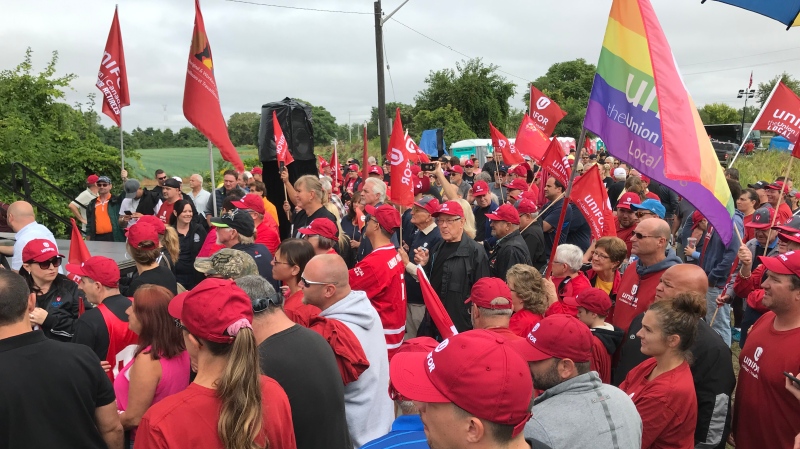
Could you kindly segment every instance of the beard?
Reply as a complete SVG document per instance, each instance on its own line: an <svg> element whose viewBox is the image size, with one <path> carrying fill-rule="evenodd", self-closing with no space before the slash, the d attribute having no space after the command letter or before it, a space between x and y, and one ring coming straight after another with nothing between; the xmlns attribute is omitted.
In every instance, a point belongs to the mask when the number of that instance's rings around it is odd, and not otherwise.
<svg viewBox="0 0 800 449"><path fill-rule="evenodd" d="M541 390L547 390L554 387L562 382L558 372L558 363L553 363L549 369L545 373L532 375L533 380L534 388Z"/></svg>

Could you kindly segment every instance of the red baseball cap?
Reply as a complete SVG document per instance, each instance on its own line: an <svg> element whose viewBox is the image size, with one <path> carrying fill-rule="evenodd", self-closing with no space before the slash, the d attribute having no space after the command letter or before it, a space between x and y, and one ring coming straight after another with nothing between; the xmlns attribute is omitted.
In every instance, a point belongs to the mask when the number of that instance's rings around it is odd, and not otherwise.
<svg viewBox="0 0 800 449"><path fill-rule="evenodd" d="M784 224L777 225L772 228L782 232L791 234L795 233L800 232L800 216L791 216Z"/></svg>
<svg viewBox="0 0 800 449"><path fill-rule="evenodd" d="M381 167L377 165L372 165L369 170L368 174L377 174L383 176L383 171Z"/></svg>
<svg viewBox="0 0 800 449"><path fill-rule="evenodd" d="M464 212L462 206L458 202L454 201L448 201L440 205L439 209L435 213L431 214L435 217L437 217L442 214L447 215L458 216L464 219Z"/></svg>
<svg viewBox="0 0 800 449"><path fill-rule="evenodd" d="M328 218L317 218L310 222L307 227L302 228L297 231L304 235L311 236L316 235L333 240L338 240L339 233L336 225Z"/></svg>
<svg viewBox="0 0 800 449"><path fill-rule="evenodd" d="M519 190L524 191L528 190L529 187L527 183L521 178L516 178L510 182L505 185L509 191L514 190Z"/></svg>
<svg viewBox="0 0 800 449"><path fill-rule="evenodd" d="M575 317L570 315L556 314L545 318L534 326L526 338L511 343L519 352L526 361L531 362L541 361L551 358L570 359L575 362L587 362L591 360L592 341L593 337L589 328Z"/></svg>
<svg viewBox="0 0 800 449"><path fill-rule="evenodd" d="M251 173L254 174L263 174L263 171L261 167L256 166L252 168Z"/></svg>
<svg viewBox="0 0 800 449"><path fill-rule="evenodd" d="M744 225L745 227L757 229L768 229L772 226L775 215L775 208L768 208L764 207L756 210L753 214L752 220Z"/></svg>
<svg viewBox="0 0 800 449"><path fill-rule="evenodd" d="M65 268L67 272L78 276L87 277L109 288L115 288L119 286L120 274L120 270L115 261L109 258L101 256L94 256L79 264L67 264Z"/></svg>
<svg viewBox="0 0 800 449"><path fill-rule="evenodd" d="M403 396L416 401L439 403L452 403L480 419L499 424L514 426L513 437L520 433L531 416L529 404L533 394L533 387L528 365L502 336L490 331L481 329L464 332L444 340L431 353L412 352L395 354L390 364L390 377L392 386Z"/></svg>
<svg viewBox="0 0 800 449"><path fill-rule="evenodd" d="M578 306L583 308L590 312L596 313L597 315L606 317L612 305L611 299L607 293L597 288L589 288L580 292L575 298Z"/></svg>
<svg viewBox="0 0 800 449"><path fill-rule="evenodd" d="M465 167L474 167L474 162L470 159L468 159L464 164Z"/></svg>
<svg viewBox="0 0 800 449"><path fill-rule="evenodd" d="M513 224L519 225L520 221L519 216L519 212L515 209L513 205L509 204L504 204L496 209L494 213L486 214L486 218L495 221L504 221Z"/></svg>
<svg viewBox="0 0 800 449"><path fill-rule="evenodd" d="M252 193L248 193L240 200L231 202L233 206L239 209L246 209L251 210L257 213L262 215L266 214L264 203L262 199L258 194Z"/></svg>
<svg viewBox="0 0 800 449"><path fill-rule="evenodd" d="M527 171L528 171L525 165L521 164L520 164L515 167L508 173L513 174L515 174L522 177L526 177L527 175Z"/></svg>
<svg viewBox="0 0 800 449"><path fill-rule="evenodd" d="M520 195L520 198L523 198L528 199L535 202L538 200L538 189L535 185L531 185L528 190L523 191ZM536 191L533 190L535 189Z"/></svg>
<svg viewBox="0 0 800 449"><path fill-rule="evenodd" d="M766 186L765 189L774 190L781 190L785 187L783 181L776 181Z"/></svg>
<svg viewBox="0 0 800 449"><path fill-rule="evenodd" d="M456 173L463 174L463 169L460 165L456 165L451 168L450 171Z"/></svg>
<svg viewBox="0 0 800 449"><path fill-rule="evenodd" d="M385 204L376 208L376 207L366 204L365 211L376 219L381 227L389 233L393 233L396 228L400 227L401 223L400 213L392 206Z"/></svg>
<svg viewBox="0 0 800 449"><path fill-rule="evenodd" d="M99 180L99 176L95 174L92 174L87 177L86 183L89 184L94 184Z"/></svg>
<svg viewBox="0 0 800 449"><path fill-rule="evenodd" d="M169 313L172 317L180 320L182 325L195 337L218 343L232 343L239 330L244 327L252 328L253 311L251 299L232 279L213 278L208 277L190 291L176 295L170 302L168 308Z"/></svg>
<svg viewBox="0 0 800 449"><path fill-rule="evenodd" d="M519 214L529 214L534 213L538 211L538 207L536 206L535 202L529 199L523 198L516 202L515 206Z"/></svg>
<svg viewBox="0 0 800 449"><path fill-rule="evenodd" d="M352 164L348 167L350 171L354 172L358 172L359 170L359 166L356 164Z"/></svg>
<svg viewBox="0 0 800 449"><path fill-rule="evenodd" d="M46 239L33 239L26 244L22 252L22 261L27 263L31 261L38 262L44 262L56 257L60 257L63 258L64 256L58 253L58 249L56 243Z"/></svg>
<svg viewBox="0 0 800 449"><path fill-rule="evenodd" d="M131 247L139 249L152 249L158 247L160 243L158 234L155 228L148 222L138 222L128 228L127 237L127 242ZM143 246L143 242L147 241L154 242L150 245Z"/></svg>
<svg viewBox="0 0 800 449"><path fill-rule="evenodd" d="M790 275L792 274L800 276L800 252L796 251L788 251L786 253L771 257L759 256L759 258L766 269L775 273L785 275Z"/></svg>
<svg viewBox="0 0 800 449"><path fill-rule="evenodd" d="M324 159L320 161L320 168L325 168L329 166L329 163L325 160Z"/></svg>
<svg viewBox="0 0 800 449"><path fill-rule="evenodd" d="M427 196L429 197L424 197L414 203L414 205L427 211L432 215L439 209L440 205L439 201L435 197Z"/></svg>
<svg viewBox="0 0 800 449"><path fill-rule="evenodd" d="M495 277L485 277L478 280L472 287L470 295L465 301L465 304L473 303L477 306L485 309L508 310L512 309L511 294L510 289L503 280ZM492 305L491 302L499 297L507 300L507 304L500 304Z"/></svg>
<svg viewBox="0 0 800 449"><path fill-rule="evenodd" d="M616 209L624 209L631 210L631 204L639 204L640 200L638 194L631 192L627 192L620 197L617 203Z"/></svg>
<svg viewBox="0 0 800 449"><path fill-rule="evenodd" d="M639 178L640 176L641 181L645 184L649 184L650 182L650 178L645 175L640 173Z"/></svg>
<svg viewBox="0 0 800 449"><path fill-rule="evenodd" d="M414 181L413 191L414 195L426 193L430 190L430 179L427 177L420 178L415 176ZM387 198L389 195L387 189Z"/></svg>
<svg viewBox="0 0 800 449"><path fill-rule="evenodd" d="M157 217L153 215L143 215L137 220L137 224L140 223L146 223L151 225L156 231L160 235L164 235L166 232L166 227L164 223ZM126 230L126 231L131 228L127 228Z"/></svg>
<svg viewBox="0 0 800 449"><path fill-rule="evenodd" d="M473 186L472 191L473 189L473 197L483 196L489 194L490 190L488 184L484 181L476 181Z"/></svg>

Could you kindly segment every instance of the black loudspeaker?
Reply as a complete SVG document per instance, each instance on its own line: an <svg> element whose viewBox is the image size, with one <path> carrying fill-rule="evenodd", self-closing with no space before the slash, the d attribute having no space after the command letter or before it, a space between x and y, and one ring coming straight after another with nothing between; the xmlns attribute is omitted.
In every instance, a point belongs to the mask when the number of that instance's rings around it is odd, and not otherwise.
<svg viewBox="0 0 800 449"><path fill-rule="evenodd" d="M436 135L437 151L440 158L444 155L446 149L444 147L443 129L442 128L438 128L437 130L436 128Z"/></svg>

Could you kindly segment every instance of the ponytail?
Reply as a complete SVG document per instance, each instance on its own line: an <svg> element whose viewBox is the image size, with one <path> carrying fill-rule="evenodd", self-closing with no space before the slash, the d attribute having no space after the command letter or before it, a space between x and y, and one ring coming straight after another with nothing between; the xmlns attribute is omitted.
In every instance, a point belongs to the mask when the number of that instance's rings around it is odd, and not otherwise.
<svg viewBox="0 0 800 449"><path fill-rule="evenodd" d="M695 292L678 293L672 300L665 300L654 303L647 309L657 313L664 336L677 335L681 338L677 349L682 352L687 360L691 359L690 349L694 343L700 318L706 314L706 304L705 297Z"/></svg>
<svg viewBox="0 0 800 449"><path fill-rule="evenodd" d="M269 447L269 440L263 448L256 443L256 439L263 429L262 398L260 379L260 370L256 340L252 328L242 328L238 332L232 344L223 344L205 341L213 355L226 356L229 361L218 384L217 393L222 402L218 424L218 433L225 449L263 449Z"/></svg>
<svg viewBox="0 0 800 449"><path fill-rule="evenodd" d="M179 237L175 228L167 225L165 234L162 237L162 244L167 251L170 257L170 267L174 266L178 259L180 248L180 242Z"/></svg>

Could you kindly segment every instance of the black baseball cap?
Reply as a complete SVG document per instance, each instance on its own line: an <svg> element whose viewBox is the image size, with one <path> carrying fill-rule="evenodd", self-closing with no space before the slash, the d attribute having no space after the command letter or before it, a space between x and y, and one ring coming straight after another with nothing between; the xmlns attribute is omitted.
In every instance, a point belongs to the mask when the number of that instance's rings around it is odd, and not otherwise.
<svg viewBox="0 0 800 449"><path fill-rule="evenodd" d="M769 182L765 181L759 181L753 184L748 184L748 187L751 188L758 190L759 189L763 189L767 188L770 184Z"/></svg>
<svg viewBox="0 0 800 449"><path fill-rule="evenodd" d="M167 187L179 189L181 188L181 183L176 180L172 178L168 178L164 183L164 186Z"/></svg>
<svg viewBox="0 0 800 449"><path fill-rule="evenodd" d="M254 235L255 227L254 221L250 214L238 209L237 209L216 218L211 218L210 222L213 226L221 228L231 228L243 235L247 237L251 237Z"/></svg>

